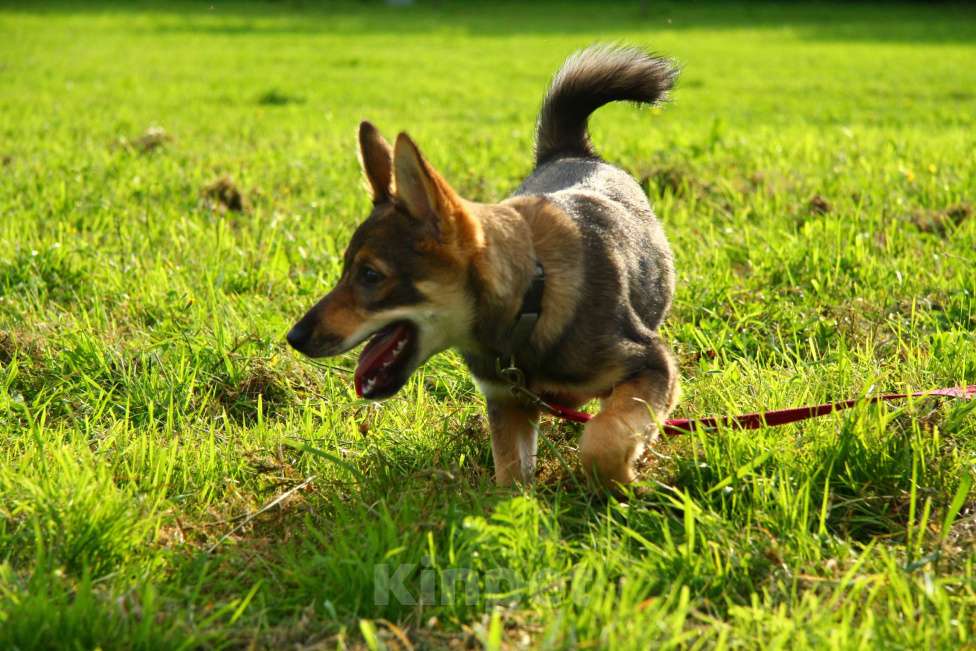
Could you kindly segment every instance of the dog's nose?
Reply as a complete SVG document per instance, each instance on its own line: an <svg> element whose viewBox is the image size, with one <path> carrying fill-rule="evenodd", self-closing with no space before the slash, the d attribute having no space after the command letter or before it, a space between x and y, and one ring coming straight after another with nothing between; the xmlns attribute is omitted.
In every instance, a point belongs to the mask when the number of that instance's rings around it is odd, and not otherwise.
<svg viewBox="0 0 976 651"><path fill-rule="evenodd" d="M302 351L305 345L308 341L311 333L311 329L303 320L295 324L291 329L286 336L288 343L296 350Z"/></svg>

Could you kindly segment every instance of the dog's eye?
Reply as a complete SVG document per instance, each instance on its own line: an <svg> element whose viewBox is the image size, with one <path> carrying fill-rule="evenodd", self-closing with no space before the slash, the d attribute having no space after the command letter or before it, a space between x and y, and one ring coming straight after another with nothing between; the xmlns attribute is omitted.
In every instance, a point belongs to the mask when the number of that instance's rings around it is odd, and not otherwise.
<svg viewBox="0 0 976 651"><path fill-rule="evenodd" d="M365 265L361 267L359 274L359 281L364 285L369 286L373 286L379 283L383 279L383 275L378 271L372 267Z"/></svg>

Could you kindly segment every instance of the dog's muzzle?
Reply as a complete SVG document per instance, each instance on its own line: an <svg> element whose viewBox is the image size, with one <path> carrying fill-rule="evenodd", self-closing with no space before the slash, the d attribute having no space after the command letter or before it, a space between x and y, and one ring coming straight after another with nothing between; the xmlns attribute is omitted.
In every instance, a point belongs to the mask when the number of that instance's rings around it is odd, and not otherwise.
<svg viewBox="0 0 976 651"><path fill-rule="evenodd" d="M323 335L317 331L315 319L306 317L298 321L286 335L286 339L293 348L307 356L317 358L336 354L341 351L342 338L334 335Z"/></svg>

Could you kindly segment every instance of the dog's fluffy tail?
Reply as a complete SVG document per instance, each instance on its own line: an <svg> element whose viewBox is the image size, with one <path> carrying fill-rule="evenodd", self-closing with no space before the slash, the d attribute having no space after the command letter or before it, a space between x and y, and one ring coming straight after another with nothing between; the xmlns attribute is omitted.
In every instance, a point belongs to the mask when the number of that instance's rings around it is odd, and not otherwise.
<svg viewBox="0 0 976 651"><path fill-rule="evenodd" d="M650 55L636 48L606 45L596 45L576 52L564 64L552 81L543 103L538 120L536 143L536 166L564 157L598 157L589 140L587 129L589 115L601 106L610 102L624 100L645 104L656 104L664 99L676 80L677 70L673 62L667 59Z"/></svg>

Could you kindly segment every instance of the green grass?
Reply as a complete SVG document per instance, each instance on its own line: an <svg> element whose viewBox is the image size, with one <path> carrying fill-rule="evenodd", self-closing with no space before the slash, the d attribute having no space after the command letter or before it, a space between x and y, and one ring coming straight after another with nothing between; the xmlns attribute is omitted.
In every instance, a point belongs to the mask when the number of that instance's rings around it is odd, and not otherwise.
<svg viewBox="0 0 976 651"><path fill-rule="evenodd" d="M431 160L465 196L502 199L530 169L532 129L545 84L567 53L595 41L630 41L675 56L685 68L672 105L651 112L613 105L593 118L594 141L605 157L642 178L675 247L680 284L665 334L678 351L685 391L677 415L732 413L894 390L976 382L976 14L963 6L749 5L581 4L492 7L444 2L400 9L359 2L318 10L312 3L218 4L0 6L0 648L381 647L439 648L456 642L493 648L956 648L976 644L976 493L976 403L928 400L870 407L778 429L691 435L660 443L644 460L642 495L617 503L578 489L574 426L545 422L538 484L520 494L494 489L482 401L455 354L440 355L416 374L401 395L379 407L356 400L350 383L351 355L315 367L286 349L282 334L337 278L343 244L368 209L355 158L354 129L366 117L391 136L408 129ZM241 188L248 211L223 213L201 190L226 174ZM386 572L417 599L413 605L375 592Z"/></svg>

